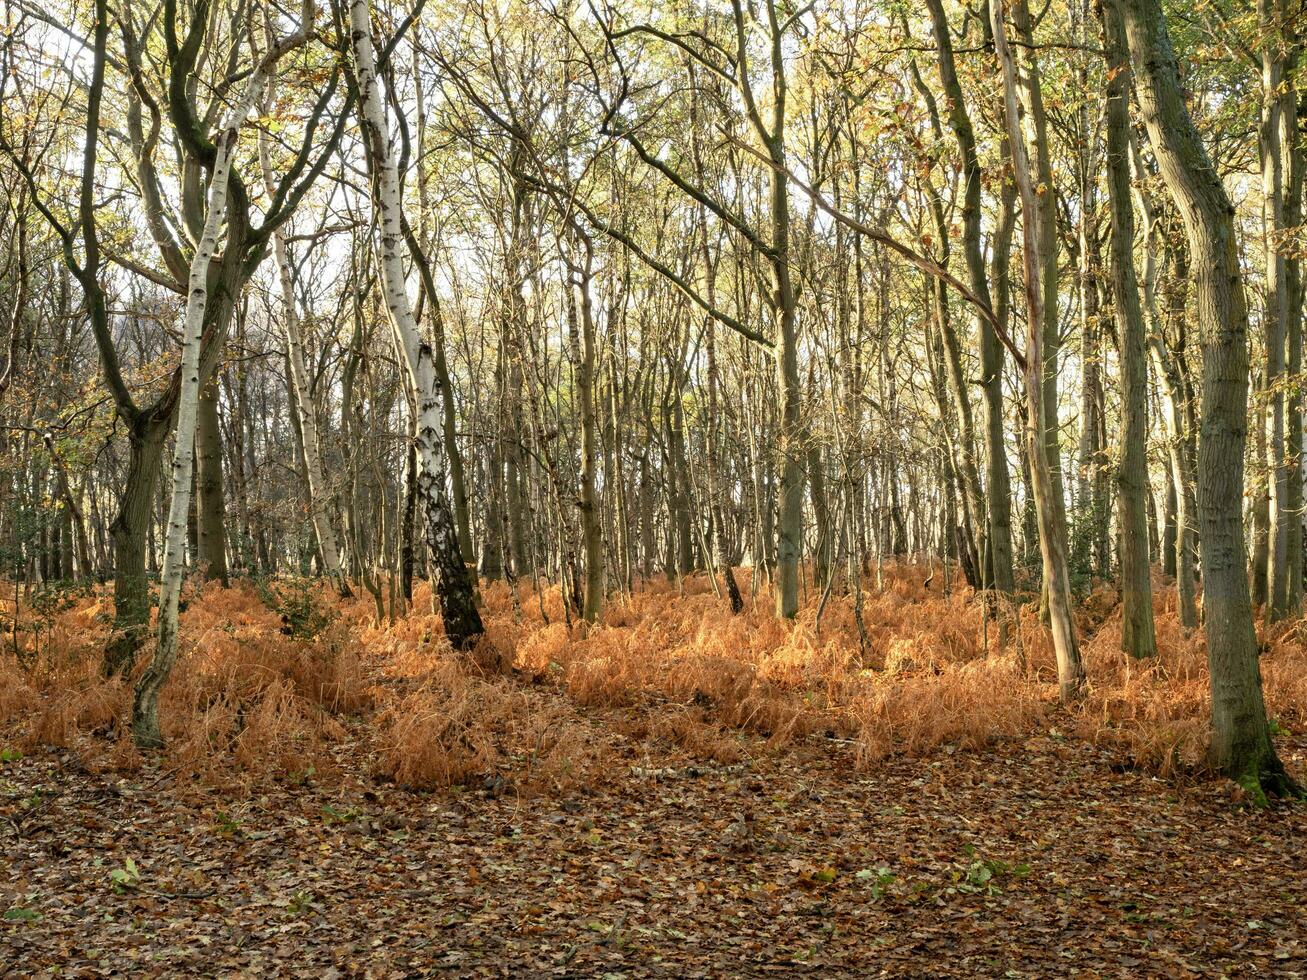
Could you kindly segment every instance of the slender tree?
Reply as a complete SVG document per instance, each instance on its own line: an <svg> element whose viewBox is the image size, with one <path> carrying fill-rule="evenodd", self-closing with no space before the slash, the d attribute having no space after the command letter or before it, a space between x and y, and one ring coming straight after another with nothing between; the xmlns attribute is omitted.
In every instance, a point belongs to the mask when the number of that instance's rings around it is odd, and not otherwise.
<svg viewBox="0 0 1307 980"><path fill-rule="evenodd" d="M433 587L439 598L445 631L454 649L470 649L485 631L476 606L470 573L463 561L448 495L446 462L441 442L442 410L431 344L418 328L408 296L402 258L403 241L401 192L397 163L377 72L368 0L351 0L349 10L350 43L361 125L364 129L372 188L373 205L376 211L378 267L385 305L400 348L416 406L416 430L414 442L418 457L418 489L425 525Z"/></svg>
<svg viewBox="0 0 1307 980"><path fill-rule="evenodd" d="M1117 470L1122 607L1122 648L1133 657L1150 657L1156 653L1149 560L1146 500L1148 494L1147 465L1148 392L1146 336L1134 260L1135 232L1130 177L1128 54L1119 10L1111 6L1100 10L1108 80L1106 121L1108 198L1111 215L1111 272L1113 305L1119 340L1122 429L1120 458Z"/></svg>

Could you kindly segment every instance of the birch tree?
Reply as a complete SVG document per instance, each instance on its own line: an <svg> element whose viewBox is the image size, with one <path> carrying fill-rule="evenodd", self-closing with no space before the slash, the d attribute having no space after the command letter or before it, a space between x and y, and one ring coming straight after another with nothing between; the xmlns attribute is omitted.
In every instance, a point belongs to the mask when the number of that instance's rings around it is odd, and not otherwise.
<svg viewBox="0 0 1307 980"><path fill-rule="evenodd" d="M376 212L378 268L385 305L400 349L416 407L415 445L418 458L418 491L425 522L431 577L440 603L445 632L455 650L471 648L485 631L475 604L471 577L461 555L447 487L446 462L441 442L442 409L431 345L418 328L408 296L402 254L403 243L401 186L376 64L368 0L351 0L349 11L350 40L358 99L359 120L364 132L370 175L373 208Z"/></svg>
<svg viewBox="0 0 1307 980"><path fill-rule="evenodd" d="M209 273L227 211L229 174L240 131L277 60L308 41L313 27L313 0L307 0L302 10L300 29L269 47L247 79L241 96L228 112L215 139L216 152L210 180L206 217L190 263L183 330L177 420L171 470L172 478L160 588L156 644L153 659L135 686L131 725L134 739L140 748L161 748L163 741L158 715L158 697L177 659L179 603L184 570L187 522L191 501L197 412L201 381L200 351L202 326L209 297Z"/></svg>

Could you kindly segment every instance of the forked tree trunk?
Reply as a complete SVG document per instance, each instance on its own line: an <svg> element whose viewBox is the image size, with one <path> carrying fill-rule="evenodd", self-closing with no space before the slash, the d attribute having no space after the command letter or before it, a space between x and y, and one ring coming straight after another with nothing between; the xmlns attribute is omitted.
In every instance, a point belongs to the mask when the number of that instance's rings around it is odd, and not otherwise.
<svg viewBox="0 0 1307 980"><path fill-rule="evenodd" d="M1248 366L1248 315L1238 258L1233 207L1188 112L1165 19L1158 0L1111 0L1123 14L1139 104L1161 174L1183 217L1191 247L1204 360L1201 439L1198 456L1198 500L1213 733L1209 758L1214 768L1242 784L1253 796L1301 794L1275 753L1265 709L1246 570L1242 514L1247 423Z"/></svg>
<svg viewBox="0 0 1307 980"><path fill-rule="evenodd" d="M245 97L231 110L218 137L204 228L191 262L183 334L177 424L172 465L172 485L160 591L156 649L153 660L136 685L133 705L132 730L137 745L143 748L161 748L163 741L157 710L158 696L170 673L177 657L179 602L183 575L188 516L190 509L200 377L200 339L208 297L208 272L226 212L228 176L239 129L250 109L262 74L258 71L247 83Z"/></svg>
<svg viewBox="0 0 1307 980"><path fill-rule="evenodd" d="M381 286L389 315L403 352L410 383L417 405L417 428L415 442L419 460L418 490L424 514L432 582L439 599L445 632L455 650L471 648L485 631L476 607L472 579L463 561L448 495L446 467L441 439L442 413L432 349L416 325L406 288L402 251L403 240L400 183L377 73L367 0L350 0L350 27L361 123L365 131L379 234L378 251Z"/></svg>

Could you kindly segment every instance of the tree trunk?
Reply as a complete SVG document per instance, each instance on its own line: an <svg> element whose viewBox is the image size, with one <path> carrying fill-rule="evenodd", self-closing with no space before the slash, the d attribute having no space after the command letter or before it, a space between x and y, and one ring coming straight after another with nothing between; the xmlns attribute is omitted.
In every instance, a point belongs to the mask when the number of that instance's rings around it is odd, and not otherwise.
<svg viewBox="0 0 1307 980"><path fill-rule="evenodd" d="M1147 455L1148 391L1146 338L1134 261L1134 224L1130 178L1128 57L1120 11L1111 6L1102 11L1104 44L1107 66L1107 146L1108 196L1111 218L1112 294L1119 339L1122 419L1121 454L1117 470L1122 612L1122 649L1135 658L1155 656L1156 652L1149 560Z"/></svg>
<svg viewBox="0 0 1307 980"><path fill-rule="evenodd" d="M1038 55L1028 0L1016 0L1012 5L1012 20L1019 39L1019 54L1024 64L1025 112L1022 116L1029 127L1029 145L1033 149L1034 163L1033 179L1040 190L1031 202L1023 201L1023 212L1027 203L1034 204L1033 220L1038 224L1038 279L1042 293L1041 307L1042 327L1041 347L1043 359L1041 404L1043 413L1042 438L1051 478L1050 503L1065 540L1067 522L1060 447L1060 421L1058 413L1058 370L1060 351L1057 229L1055 183L1051 161L1053 146L1044 105ZM1020 128L1008 136L1014 144L1022 139Z"/></svg>
<svg viewBox="0 0 1307 980"><path fill-rule="evenodd" d="M598 438L595 399L596 338L592 302L590 295L592 254L590 243L586 242L585 266L573 269L580 277L568 287L575 288L579 296L579 331L576 300L569 300L568 309L570 352L581 424L581 458L579 508L585 567L584 595L581 614L588 622L596 622L602 610L605 596L605 570L601 504L597 488Z"/></svg>
<svg viewBox="0 0 1307 980"><path fill-rule="evenodd" d="M981 384L984 395L987 496L985 518L974 526L984 529L986 571L984 577L987 586L1007 593L1013 589L1010 489L1003 420L1002 393L1003 348L993 325L977 310L972 320L981 347ZM970 288L984 303L992 305L981 240L981 202L983 173L979 163L974 133L956 70L950 30L941 0L927 0L936 46L939 72L948 106L948 120L961 154L964 180L962 214L962 243ZM995 263L1002 257L1004 279L1011 238L1011 201L1006 187L1003 193L1006 210L995 235L994 250ZM974 435L965 430L966 453L974 452ZM969 405L964 423L971 428Z"/></svg>
<svg viewBox="0 0 1307 980"><path fill-rule="evenodd" d="M1291 617L1301 614L1304 598L1303 573L1304 556L1303 543L1303 429L1302 392L1299 384L1291 384L1286 393L1286 496L1285 500L1287 587L1286 611ZM1298 228L1302 225L1305 171L1307 167L1301 133L1307 122L1307 102L1299 102L1294 85L1282 86L1280 120L1282 130L1281 151L1285 162L1282 172L1285 185L1283 222L1284 228ZM1285 267L1287 376L1296 380L1302 372L1304 297L1301 252L1291 250L1285 257ZM1288 33L1285 75L1293 78L1299 70L1303 39L1302 19L1293 20L1288 13L1288 4L1282 3L1281 29Z"/></svg>
<svg viewBox="0 0 1307 980"><path fill-rule="evenodd" d="M205 578L217 580L225 586L229 584L225 546L225 506L222 467L222 442L218 411L218 388L216 382L210 381L202 385L198 398L195 440L197 500L196 504L198 543L197 566Z"/></svg>
<svg viewBox="0 0 1307 980"><path fill-rule="evenodd" d="M1041 240L1047 228L1037 217L1040 211L1020 130L1015 64L1007 40L1001 0L994 0L991 9L995 46L1003 77L1005 116L1014 174L1023 207L1023 252L1028 308L1028 334L1025 371L1028 414L1029 457L1049 618L1058 667L1059 685L1063 700L1078 699L1084 688L1084 671L1077 644L1071 606L1066 550L1066 525L1057 500L1059 489L1053 478L1056 439L1050 443L1046 429L1056 412L1050 415L1045 406L1047 374L1043 343L1049 321L1044 306L1046 291L1040 281L1048 245Z"/></svg>
<svg viewBox="0 0 1307 980"><path fill-rule="evenodd" d="M475 604L471 577L461 555L447 491L446 463L440 438L442 417L432 349L417 327L406 290L402 255L401 200L398 173L375 65L368 0L350 0L351 37L359 99L360 122L366 135L379 235L378 252L381 282L387 309L401 346L417 409L416 447L419 458L418 486L424 515L433 587L439 597L445 631L454 649L468 649L485 631Z"/></svg>
<svg viewBox="0 0 1307 980"><path fill-rule="evenodd" d="M1265 610L1267 622L1275 622L1290 616L1288 568L1289 496L1285 428L1285 391L1283 380L1288 302L1285 259L1281 239L1285 233L1284 166L1281 119L1284 103L1280 89L1284 83L1284 64L1279 18L1288 11L1281 9L1281 0L1256 0L1262 47L1261 58L1263 101L1259 138L1263 199L1263 245L1266 270L1264 304L1265 367L1264 382L1267 416L1258 423L1265 427L1267 444L1267 536Z"/></svg>
<svg viewBox="0 0 1307 980"><path fill-rule="evenodd" d="M1198 315L1203 350L1202 435L1198 456L1198 497L1205 619L1212 700L1213 738L1210 753L1212 766L1244 786L1254 798L1301 793L1286 773L1272 745L1263 696L1247 578L1242 519L1247 418L1248 366L1248 315L1235 239L1234 209L1187 110L1166 22L1158 0L1111 0L1123 12L1139 105L1162 176L1184 219L1193 258Z"/></svg>
<svg viewBox="0 0 1307 980"><path fill-rule="evenodd" d="M776 541L776 614L783 618L793 618L798 613L799 561L802 535L804 483L803 477L801 415L801 384L798 366L797 297L791 282L788 255L789 228L787 178L781 170L772 174L773 244L779 257L772 263L776 310L775 352L778 390L780 394L778 448L780 459L779 516ZM775 148L772 155L784 160L783 150Z"/></svg>

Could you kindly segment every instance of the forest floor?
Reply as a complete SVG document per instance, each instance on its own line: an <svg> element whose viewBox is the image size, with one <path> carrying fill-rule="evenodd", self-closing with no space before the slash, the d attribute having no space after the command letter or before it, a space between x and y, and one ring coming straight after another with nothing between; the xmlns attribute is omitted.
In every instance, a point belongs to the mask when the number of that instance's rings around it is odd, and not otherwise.
<svg viewBox="0 0 1307 980"><path fill-rule="evenodd" d="M707 588L634 600L598 630L548 625L504 596L487 596L491 637L513 663L503 676L478 676L440 652L424 615L383 623L356 601L310 640L278 634L278 609L303 614L293 594L211 589L192 597L182 630L187 652L163 705L169 752L142 759L122 733L127 685L96 679L92 652L103 639L101 595L70 599L49 626L46 653L0 687L0 976L772 976L1307 976L1307 805L1250 809L1237 788L1206 778L1191 764L1193 736L1205 723L1189 689L1202 680L1192 638L1176 639L1159 598L1160 663L1148 671L1113 659L1111 597L1081 608L1093 692L1083 707L1058 707L1030 623L1014 625L1019 671L995 647L964 643L980 604L907 571L863 610L876 653L851 662L834 656L851 641L847 621L779 627L765 610L723 621ZM1307 774L1303 645L1293 631L1264 638L1263 668L1281 756L1294 773Z"/></svg>

